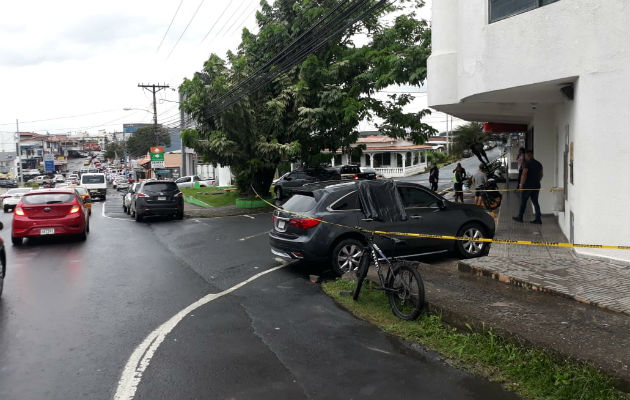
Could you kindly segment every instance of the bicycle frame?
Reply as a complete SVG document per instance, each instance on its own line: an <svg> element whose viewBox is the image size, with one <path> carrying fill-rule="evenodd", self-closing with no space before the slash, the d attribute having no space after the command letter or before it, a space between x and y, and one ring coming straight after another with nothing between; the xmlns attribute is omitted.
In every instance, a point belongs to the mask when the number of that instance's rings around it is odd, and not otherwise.
<svg viewBox="0 0 630 400"><path fill-rule="evenodd" d="M379 279L380 285L381 286L375 289L386 291L384 292L393 292L394 290L387 287L386 282L389 280L392 273L392 263L390 260L383 252L373 240L374 234L373 232L368 239L368 244L373 261L376 267L377 272ZM379 255L381 260L385 260L388 267L386 276L384 276L381 268L381 264L379 261ZM365 267L369 269L369 264Z"/></svg>

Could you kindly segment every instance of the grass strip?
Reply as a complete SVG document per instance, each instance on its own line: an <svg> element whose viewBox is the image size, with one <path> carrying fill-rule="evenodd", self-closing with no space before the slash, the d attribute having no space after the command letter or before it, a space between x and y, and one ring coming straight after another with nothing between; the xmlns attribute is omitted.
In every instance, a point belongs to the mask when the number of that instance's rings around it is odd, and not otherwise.
<svg viewBox="0 0 630 400"><path fill-rule="evenodd" d="M614 380L602 374L590 364L561 359L544 350L533 348L515 340L498 336L489 329L482 332L475 332L469 327L470 332L462 332L445 324L439 316L423 313L417 321L403 321L393 315L386 297L382 291L369 289L370 283L362 289L360 299L356 302L349 296L340 296L339 292L353 290L354 283L340 280L322 283L323 290L340 304L357 316L376 325L386 332L421 344L427 348L437 351L447 358L449 363L475 374L486 377L493 381L501 383L507 389L529 399L576 400L608 400L627 399L626 395L616 389Z"/></svg>
<svg viewBox="0 0 630 400"><path fill-rule="evenodd" d="M223 206L234 205L237 198L239 198L239 192L236 190L231 190L227 191L223 189L214 187L202 188L183 188L181 190L184 195L193 197L212 207L219 207Z"/></svg>

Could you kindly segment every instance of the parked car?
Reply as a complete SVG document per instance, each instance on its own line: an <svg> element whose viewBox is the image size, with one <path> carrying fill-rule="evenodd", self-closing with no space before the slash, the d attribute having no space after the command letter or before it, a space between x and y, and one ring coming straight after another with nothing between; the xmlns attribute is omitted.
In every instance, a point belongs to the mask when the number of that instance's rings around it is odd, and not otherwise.
<svg viewBox="0 0 630 400"><path fill-rule="evenodd" d="M22 244L24 238L45 236L76 235L82 240L86 240L89 229L89 213L78 193L73 189L41 189L31 191L25 194L15 208L13 219L11 236L13 245L17 246Z"/></svg>
<svg viewBox="0 0 630 400"><path fill-rule="evenodd" d="M19 202L22 196L26 193L32 190L31 188L14 188L9 190L1 196L3 208L5 213L6 213L14 209Z"/></svg>
<svg viewBox="0 0 630 400"><path fill-rule="evenodd" d="M4 243L1 237L0 238L0 295L1 297L3 291L4 279L6 276L6 256L5 252ZM3 226L2 222L0 222L0 230L2 230Z"/></svg>
<svg viewBox="0 0 630 400"><path fill-rule="evenodd" d="M495 233L494 219L480 207L468 204L452 203L423 186L411 183L395 183L390 180L367 181L363 180L332 184L328 182L303 186L282 206L283 210L276 210L273 215L273 228L269 234L271 253L284 258L330 263L333 271L340 275L358 267L366 240L365 233L352 228L358 227L368 230L444 235L480 238L493 238ZM489 243L428 238L400 237L397 246L393 241L377 237L376 242L386 254L404 257L415 257L428 254L443 253L454 250L463 258L478 257L488 253ZM396 192L407 216L406 220L387 222L368 217L359 196L360 185L374 185L373 190ZM396 204L384 204L393 208Z"/></svg>
<svg viewBox="0 0 630 400"><path fill-rule="evenodd" d="M462 152L462 157L464 158L468 158L472 156L472 151L469 149L464 149Z"/></svg>
<svg viewBox="0 0 630 400"><path fill-rule="evenodd" d="M186 176L178 178L175 182L179 188L188 188L195 187L197 182L199 187L209 187L215 185L215 179L201 179L199 176L195 175L193 176Z"/></svg>
<svg viewBox="0 0 630 400"><path fill-rule="evenodd" d="M123 195L123 211L130 215L131 212L131 203L136 200L135 199L135 194L137 190L140 185L140 183L133 183L128 189L128 191L124 194Z"/></svg>
<svg viewBox="0 0 630 400"><path fill-rule="evenodd" d="M311 168L295 170L284 176L277 181L274 186L274 191L278 200L290 197L294 191L307 184L324 181L335 180L337 181L341 179L341 175L337 169L320 167L321 168Z"/></svg>
<svg viewBox="0 0 630 400"><path fill-rule="evenodd" d="M376 179L376 175L375 171L373 172L363 172L359 166L355 165L342 165L344 166L337 167L342 179L355 179L353 180L362 179Z"/></svg>
<svg viewBox="0 0 630 400"><path fill-rule="evenodd" d="M149 216L171 216L177 219L183 219L184 206L183 195L180 191L175 182L163 180L153 180L151 181L143 181L137 189L134 200L131 204L131 216L135 218L138 222Z"/></svg>
<svg viewBox="0 0 630 400"><path fill-rule="evenodd" d="M361 172L367 175L366 179L374 179L383 178L383 176L378 173L376 169L369 167L361 167Z"/></svg>

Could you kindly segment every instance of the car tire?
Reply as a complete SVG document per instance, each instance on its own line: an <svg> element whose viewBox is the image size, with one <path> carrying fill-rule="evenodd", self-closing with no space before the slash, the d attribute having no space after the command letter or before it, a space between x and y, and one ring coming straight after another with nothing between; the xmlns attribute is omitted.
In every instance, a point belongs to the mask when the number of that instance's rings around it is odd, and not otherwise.
<svg viewBox="0 0 630 400"><path fill-rule="evenodd" d="M176 219L179 220L183 220L184 216L184 215L183 211L176 213Z"/></svg>
<svg viewBox="0 0 630 400"><path fill-rule="evenodd" d="M282 188L278 187L276 187L274 191L275 191L276 199L277 200L282 200Z"/></svg>
<svg viewBox="0 0 630 400"><path fill-rule="evenodd" d="M18 237L13 237L12 235L11 239L12 243L14 246L18 246L22 245L23 241L23 239Z"/></svg>
<svg viewBox="0 0 630 400"><path fill-rule="evenodd" d="M471 258L484 256L488 254L490 246L490 243L484 242L478 242L457 240L455 246L459 255L463 258ZM457 236L459 237L482 238L486 238L486 229L481 225L477 223L467 223L458 231Z"/></svg>
<svg viewBox="0 0 630 400"><path fill-rule="evenodd" d="M127 212L127 206L123 204L123 210L126 214Z"/></svg>
<svg viewBox="0 0 630 400"><path fill-rule="evenodd" d="M365 245L361 241L351 238L340 241L334 248L331 255L331 266L333 271L336 275L341 276L348 272L357 270L360 266L361 260L364 250Z"/></svg>
<svg viewBox="0 0 630 400"><path fill-rule="evenodd" d="M143 218L143 217L140 213L136 212L135 215L135 221L138 222L142 222Z"/></svg>
<svg viewBox="0 0 630 400"><path fill-rule="evenodd" d="M8 207L4 206L4 213L7 213L9 209Z"/></svg>

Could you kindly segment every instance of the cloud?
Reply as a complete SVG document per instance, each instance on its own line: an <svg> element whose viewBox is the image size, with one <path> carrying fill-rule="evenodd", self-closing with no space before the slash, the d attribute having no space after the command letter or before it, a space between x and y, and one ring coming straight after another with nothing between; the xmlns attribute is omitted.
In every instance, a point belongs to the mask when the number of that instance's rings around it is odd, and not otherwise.
<svg viewBox="0 0 630 400"><path fill-rule="evenodd" d="M136 38L145 34L152 34L161 26L143 17L117 14L108 14L106 15L95 15L84 18L64 31L59 39L62 40L84 44L99 45L106 43L111 45L123 39Z"/></svg>

